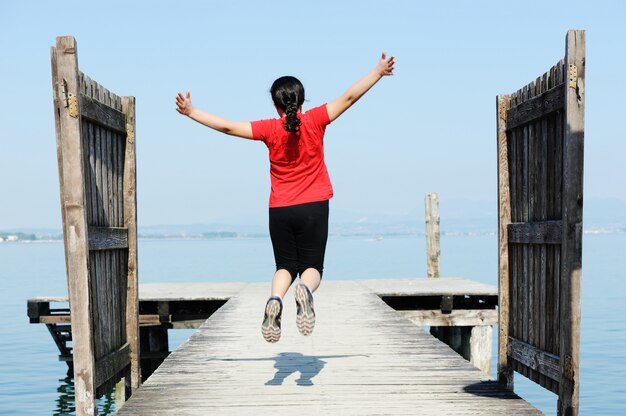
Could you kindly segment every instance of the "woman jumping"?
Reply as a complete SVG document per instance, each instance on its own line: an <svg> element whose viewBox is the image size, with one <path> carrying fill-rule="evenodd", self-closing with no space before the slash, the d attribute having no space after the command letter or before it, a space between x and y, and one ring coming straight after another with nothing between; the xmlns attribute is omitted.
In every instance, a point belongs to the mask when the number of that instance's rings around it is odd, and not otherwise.
<svg viewBox="0 0 626 416"><path fill-rule="evenodd" d="M193 107L188 90L185 96L179 92L176 97L177 111L206 126L229 135L263 141L269 149L271 188L269 203L269 227L276 265L276 271L273 277L270 297L266 304L262 328L263 337L269 342L277 342L281 334L282 298L299 275L300 281L295 290L297 313L296 323L299 331L304 335L311 335L315 322L313 294L321 283L328 232L329 199L334 195L324 159L323 140L326 126L336 119L350 107L384 76L392 75L395 62L394 56L387 59L384 51L378 65L368 74L349 88L344 94L332 101L302 113L302 106L305 100L304 88L299 80L291 76L280 77L271 86L271 96L279 118L248 122L233 122Z"/></svg>

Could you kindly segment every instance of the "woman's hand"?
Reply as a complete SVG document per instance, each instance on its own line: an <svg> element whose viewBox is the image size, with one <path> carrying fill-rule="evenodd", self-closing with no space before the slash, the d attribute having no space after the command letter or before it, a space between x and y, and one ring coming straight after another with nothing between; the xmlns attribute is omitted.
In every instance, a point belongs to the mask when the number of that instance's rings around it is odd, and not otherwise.
<svg viewBox="0 0 626 416"><path fill-rule="evenodd" d="M176 97L176 104L177 108L176 109L179 113L184 115L189 116L193 108L190 97L190 93L188 89L185 97L179 91Z"/></svg>
<svg viewBox="0 0 626 416"><path fill-rule="evenodd" d="M386 59L386 53L382 51L382 55L380 61L377 66L376 71L382 76L386 76L393 75L393 71L395 63L395 59L392 55L389 59Z"/></svg>

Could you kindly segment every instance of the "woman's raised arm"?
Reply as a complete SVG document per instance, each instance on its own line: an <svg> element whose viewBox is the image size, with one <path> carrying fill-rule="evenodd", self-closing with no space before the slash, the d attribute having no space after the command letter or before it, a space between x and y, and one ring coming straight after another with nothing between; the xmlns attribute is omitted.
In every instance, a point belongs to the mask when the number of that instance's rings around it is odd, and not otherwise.
<svg viewBox="0 0 626 416"><path fill-rule="evenodd" d="M384 51L377 66L368 74L349 88L344 94L327 104L328 115L331 122L337 118L357 101L375 84L384 76L393 75L395 59L392 55L388 60Z"/></svg>
<svg viewBox="0 0 626 416"><path fill-rule="evenodd" d="M179 92L176 97L176 110L181 114L185 115L198 122L212 129L230 135L250 139L252 138L252 128L250 122L236 122L228 120L213 114L207 113L194 107L191 102L189 90L187 91L185 96Z"/></svg>

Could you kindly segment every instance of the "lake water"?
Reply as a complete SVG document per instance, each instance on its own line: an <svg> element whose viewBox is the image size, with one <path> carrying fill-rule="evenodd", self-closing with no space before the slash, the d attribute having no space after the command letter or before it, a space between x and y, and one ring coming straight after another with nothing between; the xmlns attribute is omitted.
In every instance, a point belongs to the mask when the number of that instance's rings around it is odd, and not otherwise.
<svg viewBox="0 0 626 416"><path fill-rule="evenodd" d="M36 243L26 244L4 243L0 245L0 280L2 291L0 314L4 318L0 348L0 415L57 415L72 414L73 390L72 380L66 377L66 365L57 360L58 352L45 326L29 324L26 312L26 300L30 297L48 295L65 296L67 292L63 248L62 243ZM626 415L626 383L622 380L626 369L626 269L623 264L626 253L626 234L610 235L585 235L584 240L581 343L580 394L581 415ZM225 240L139 240L139 282L250 281L269 281L273 271L273 259L269 239L258 238ZM378 239L363 237L331 237L328 244L325 280L377 278L420 277L425 275L425 241L421 235ZM441 271L444 276L464 277L497 286L497 236L441 236ZM556 414L556 396L540 388L516 373L515 382L516 392L548 415ZM171 330L170 343L173 349L192 333L188 330ZM100 400L100 414L114 414L115 405L111 397ZM491 362L495 369L495 356Z"/></svg>

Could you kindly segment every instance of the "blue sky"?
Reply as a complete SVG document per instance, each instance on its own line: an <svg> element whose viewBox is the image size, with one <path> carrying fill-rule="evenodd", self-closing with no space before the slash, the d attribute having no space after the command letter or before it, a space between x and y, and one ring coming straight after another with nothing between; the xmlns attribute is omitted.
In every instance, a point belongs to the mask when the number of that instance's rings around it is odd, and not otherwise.
<svg viewBox="0 0 626 416"><path fill-rule="evenodd" d="M222 136L175 113L174 96L178 90L191 89L194 105L234 120L253 120L274 116L268 90L275 77L291 73L304 81L310 107L332 100L373 67L383 49L397 57L396 76L383 79L358 103L326 130L326 159L335 190L333 210L361 215L406 215L422 206L424 192L439 191L441 204L496 200L495 95L512 92L548 69L563 56L567 29L587 30L585 198L613 198L626 201L626 162L626 137L623 129L626 63L626 2L618 1L343 1L288 2L266 1L199 1L101 2L0 1L0 94L0 229L23 227L61 227L49 52L58 34L76 36L80 69L117 94L137 97L137 143L139 225L206 223L236 218L264 223L269 191L267 151L263 144Z"/></svg>

